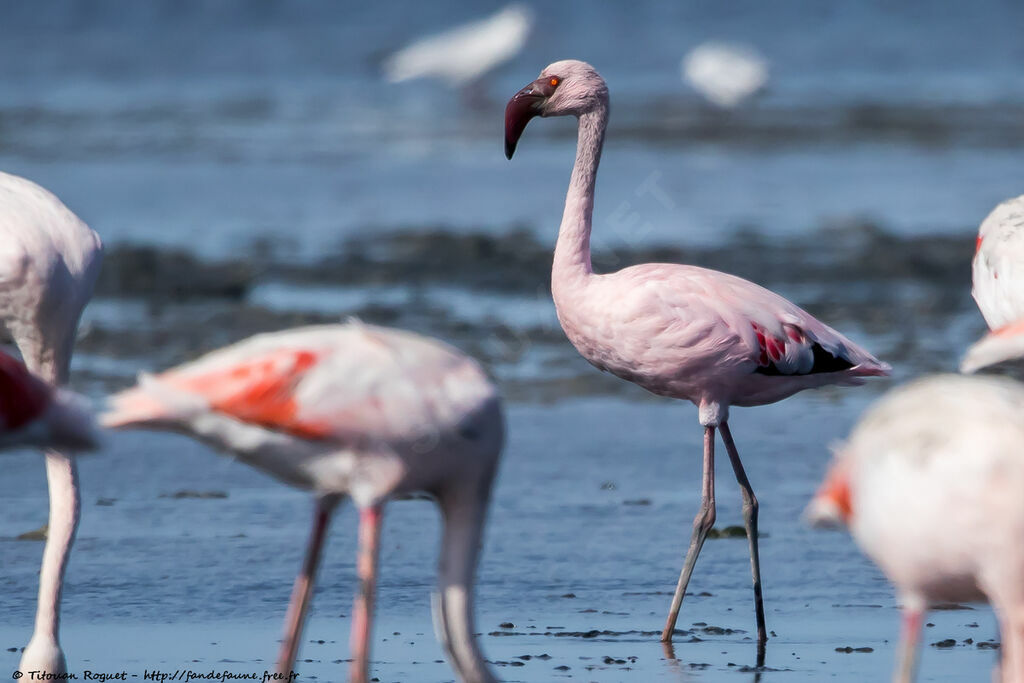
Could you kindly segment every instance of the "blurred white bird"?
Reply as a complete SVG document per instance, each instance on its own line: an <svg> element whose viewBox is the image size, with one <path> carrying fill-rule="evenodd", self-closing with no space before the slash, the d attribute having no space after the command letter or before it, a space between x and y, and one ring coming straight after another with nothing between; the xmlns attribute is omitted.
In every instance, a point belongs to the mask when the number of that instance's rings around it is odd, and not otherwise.
<svg viewBox="0 0 1024 683"><path fill-rule="evenodd" d="M1019 541L1024 530L1024 454L1024 384L1002 377L945 374L923 378L888 393L867 411L837 454L827 478L806 512L809 520L823 525L845 522L863 551L874 560L896 587L903 610L903 630L895 682L908 683L914 679L923 617L935 603L986 601L994 606L1002 639L1002 673L991 679L1003 683L1024 683L1024 590L1020 589L1024 568L1024 548Z"/></svg>
<svg viewBox="0 0 1024 683"><path fill-rule="evenodd" d="M997 330L1014 322L1024 316L1024 195L1002 202L985 218L980 227L976 244L976 253L972 265L973 295L990 329Z"/></svg>
<svg viewBox="0 0 1024 683"><path fill-rule="evenodd" d="M710 41L697 46L684 57L681 66L683 79L715 105L724 108L733 108L765 86L769 75L767 61L755 50L749 46L714 41Z"/></svg>
<svg viewBox="0 0 1024 683"><path fill-rule="evenodd" d="M805 512L809 521L822 525L846 524L862 549L877 563L896 587L903 606L903 634L894 682L909 683L914 679L923 618L928 608L938 602L988 601L995 607L1003 644L1002 670L992 679L1005 683L1024 683L1024 592L1020 588L1024 559L1019 540L1024 527L1024 499L1019 493L1024 484L1024 384L1004 377L947 375L925 377L888 393L865 413L837 454L827 477ZM1008 362L1020 362L1024 354L1024 321L1016 321L990 334L970 348L960 369L969 372Z"/></svg>
<svg viewBox="0 0 1024 683"><path fill-rule="evenodd" d="M532 11L524 5L511 4L488 18L466 24L419 40L394 53L385 60L383 68L389 82L397 82L424 77L441 78L454 87L462 87L515 56L525 43L533 22Z"/></svg>

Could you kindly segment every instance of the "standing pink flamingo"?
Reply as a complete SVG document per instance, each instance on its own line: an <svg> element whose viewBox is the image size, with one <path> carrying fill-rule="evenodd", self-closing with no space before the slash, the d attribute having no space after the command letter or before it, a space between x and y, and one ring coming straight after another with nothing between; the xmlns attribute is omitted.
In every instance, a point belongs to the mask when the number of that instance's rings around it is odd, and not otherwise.
<svg viewBox="0 0 1024 683"><path fill-rule="evenodd" d="M760 653L767 638L762 603L757 534L758 503L747 478L727 424L729 405L750 406L776 402L801 390L829 384L856 384L862 377L888 374L889 367L782 297L742 279L699 267L670 264L643 264L608 274L595 274L591 267L590 242L595 182L609 111L608 91L603 78L587 63L567 59L544 68L538 79L518 92L506 106L505 155L511 159L523 130L533 117L572 115L579 119L578 146L554 256L551 287L558 318L569 340L588 362L659 395L690 400L697 405L704 436L702 503L694 521L691 541L661 640L670 643L685 591L701 548L715 520L714 473L714 432L718 426L742 492L745 527L749 542Z"/></svg>
<svg viewBox="0 0 1024 683"><path fill-rule="evenodd" d="M26 179L0 172L0 324L12 336L28 367L52 385L63 385L68 379L70 360L80 315L91 295L103 256L99 237L52 194ZM43 555L34 632L21 658L20 670L65 674L66 660L59 643L60 606L64 575L81 512L77 468L73 455L51 449L45 453L49 496L49 531Z"/></svg>
<svg viewBox="0 0 1024 683"><path fill-rule="evenodd" d="M808 520L819 525L846 524L861 547L894 583L903 606L903 634L894 681L908 683L914 678L922 619L929 605L940 602L988 601L994 605L1003 640L1002 674L993 679L1006 683L1024 683L1024 551L1020 542L1024 529L1024 475L1024 385L1006 378L987 376L938 375L918 380L888 393L865 413L837 454L830 471L806 513ZM974 369L1024 354L1024 325L1019 325L1014 335L1002 334L979 342L968 354L964 366Z"/></svg>
<svg viewBox="0 0 1024 683"><path fill-rule="evenodd" d="M973 295L989 327L994 330L1024 318L1024 195L1000 203L985 219L980 226L975 257L972 265Z"/></svg>
<svg viewBox="0 0 1024 683"><path fill-rule="evenodd" d="M92 414L85 406L84 399L63 389L53 387L34 375L19 361L0 350L0 448L14 448L24 446L68 448L78 450L89 450L95 448L98 441Z"/></svg>
<svg viewBox="0 0 1024 683"><path fill-rule="evenodd" d="M143 377L139 385L112 397L112 410L101 419L107 427L160 429L187 433L291 485L311 490L316 498L314 522L304 565L295 583L277 669L286 675L294 664L329 518L340 498L348 495L359 509L358 594L353 612L351 681L368 681L371 626L382 510L386 500L420 490L435 496L443 516L438 592L433 601L437 633L456 672L467 683L494 681L474 638L473 603L474 576L491 487L503 441L503 421L498 393L476 362L439 342L406 332L352 323L345 325L310 327L259 335L153 377Z"/></svg>

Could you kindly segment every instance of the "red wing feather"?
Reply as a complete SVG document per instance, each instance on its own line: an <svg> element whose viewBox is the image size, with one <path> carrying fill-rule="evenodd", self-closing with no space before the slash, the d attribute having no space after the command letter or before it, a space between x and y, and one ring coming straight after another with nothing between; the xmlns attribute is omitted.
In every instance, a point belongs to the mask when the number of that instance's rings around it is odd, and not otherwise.
<svg viewBox="0 0 1024 683"><path fill-rule="evenodd" d="M300 406L295 397L295 390L308 371L322 358L312 351L300 349L279 349L265 355L248 358L238 364L192 376L172 375L162 378L170 385L189 392L201 394L209 400L212 409L244 422L306 438L325 438L330 431L323 425L302 421L299 417Z"/></svg>

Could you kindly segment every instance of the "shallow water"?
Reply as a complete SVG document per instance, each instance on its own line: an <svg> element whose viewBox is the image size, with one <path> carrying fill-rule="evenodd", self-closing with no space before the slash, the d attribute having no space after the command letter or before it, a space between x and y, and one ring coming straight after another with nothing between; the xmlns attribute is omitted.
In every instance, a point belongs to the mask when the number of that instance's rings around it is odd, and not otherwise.
<svg viewBox="0 0 1024 683"><path fill-rule="evenodd" d="M746 543L739 539L710 540L702 554L679 624L701 640L679 635L672 659L657 640L688 538L699 494L700 434L692 409L669 402L590 398L510 407L510 442L495 495L478 591L478 626L486 653L505 680L715 680L756 664ZM309 499L229 460L216 459L185 438L148 434L118 434L102 455L81 459L84 516L65 594L65 646L75 667L142 668L219 667L238 672L270 666L310 515ZM822 445L842 436L853 417L883 386L809 394L776 406L734 412L735 436L761 503L762 560L770 641L763 680L878 680L891 666L899 616L890 588L844 534L812 531L799 523L799 513L813 491L829 454ZM433 581L437 523L426 501L402 501L389 505L385 524L374 671L385 681L449 680L430 627L428 595ZM34 454L11 456L3 484L0 535L6 566L2 595L6 624L0 631L0 647L19 647L31 623L38 543L10 540L45 517L42 468ZM346 508L335 521L314 605L299 671L322 680L342 680L354 573L354 514ZM951 681L977 677L991 665L994 653L961 642L997 639L991 612L980 608L932 613L925 642L957 639L953 649L925 648L922 680ZM718 484L719 526L739 523L739 492L724 470ZM163 497L180 490L227 493L227 498L197 499ZM499 664L544 654L521 667ZM873 648L870 653L838 653L844 647ZM735 633L707 633L706 627L733 629ZM5 663L15 666L17 653L4 653Z"/></svg>
<svg viewBox="0 0 1024 683"><path fill-rule="evenodd" d="M169 366L254 333L352 316L443 337L482 360L507 396L510 438L496 489L478 587L478 627L485 652L503 681L884 680L892 666L899 619L891 589L845 534L810 531L798 518L823 473L830 446L892 381L805 393L774 406L734 410L732 429L761 504L762 564L770 638L764 670L756 671L746 542L734 538L708 541L691 584L674 653L657 642L699 501L701 432L692 406L662 401L589 367L563 339L547 290L550 256L575 142L569 120L532 123L512 164L501 153L501 110L505 100L550 60L574 55L592 61L609 80L613 112L595 212L594 258L601 271L649 260L697 263L752 278L797 302L895 365L895 381L952 367L984 326L969 296L969 265L977 223L998 201L1020 193L1024 169L1024 49L1018 35L1022 9L994 1L942 7L864 3L828 7L818 2L665 5L647 0L598 7L581 1L545 6L529 48L466 96L429 82L390 87L377 72L381 56L414 37L496 9L467 1L351 4L160 1L142 4L62 1L4 7L0 30L0 169L32 178L54 191L100 232L109 247L103 276L82 324L72 383L97 400L144 370ZM83 518L65 589L63 636L72 669L264 671L271 663L311 512L309 498L179 436L118 433L100 455L82 459ZM402 501L387 509L373 669L382 681L451 681L429 622L438 522L425 501ZM45 480L37 454L6 456L0 487L0 662L13 670L30 631L41 543L13 540L46 519ZM304 679L344 680L354 570L354 513L345 508L333 527L299 669ZM678 64L685 50L710 37L750 41L772 61L772 87L749 107L729 114L710 109L679 81ZM986 680L996 653L976 645L999 638L989 609L935 611L928 620L920 681ZM720 461L718 525L740 524L738 490ZM208 498L173 497L180 490L216 494Z"/></svg>
<svg viewBox="0 0 1024 683"><path fill-rule="evenodd" d="M745 1L724 9L697 3L673 8L648 0L594 9L578 0L536 10L543 19L525 52L474 87L470 99L432 81L390 85L378 73L382 57L411 38L487 13L497 2L390 3L365 7L317 2L295 7L228 2L218 6L165 0L129 12L109 0L80 5L64 0L43 11L11 6L0 24L0 168L36 179L53 190L112 242L129 240L188 246L208 255L230 254L257 237L282 238L303 255L376 227L443 225L459 231L499 232L521 224L550 241L558 221L574 145L570 120L533 122L512 164L501 155L502 104L547 62L571 56L591 60L609 80L613 112L596 207L597 243L718 243L751 225L769 235L805 235L825 219L867 215L903 235L968 230L999 200L1019 194L1024 168L1024 57L1018 36L1022 9L996 0L917 11L876 2L826 8L807 0L768 7ZM751 106L735 112L713 111L680 81L679 62L686 50L711 38L750 41L773 63L770 89Z"/></svg>

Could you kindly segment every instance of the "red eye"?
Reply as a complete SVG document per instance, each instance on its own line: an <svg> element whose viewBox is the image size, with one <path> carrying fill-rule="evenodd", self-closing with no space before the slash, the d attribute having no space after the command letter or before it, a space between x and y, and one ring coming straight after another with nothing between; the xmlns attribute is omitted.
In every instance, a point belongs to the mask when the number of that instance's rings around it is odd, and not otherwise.
<svg viewBox="0 0 1024 683"><path fill-rule="evenodd" d="M560 79L556 77L553 77L549 79L549 85L553 87L557 87L560 82Z"/></svg>

